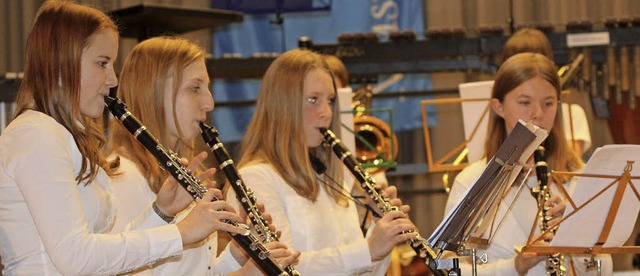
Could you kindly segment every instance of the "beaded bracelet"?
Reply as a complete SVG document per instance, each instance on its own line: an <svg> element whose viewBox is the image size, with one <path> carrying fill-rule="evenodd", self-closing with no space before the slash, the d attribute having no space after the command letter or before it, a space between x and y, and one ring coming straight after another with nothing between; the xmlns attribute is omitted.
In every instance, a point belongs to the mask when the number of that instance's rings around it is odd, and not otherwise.
<svg viewBox="0 0 640 276"><path fill-rule="evenodd" d="M152 204L152 207L154 211L159 217L165 221L165 222L170 223L175 219L175 216L170 216L162 212L157 205L156 201L155 200Z"/></svg>

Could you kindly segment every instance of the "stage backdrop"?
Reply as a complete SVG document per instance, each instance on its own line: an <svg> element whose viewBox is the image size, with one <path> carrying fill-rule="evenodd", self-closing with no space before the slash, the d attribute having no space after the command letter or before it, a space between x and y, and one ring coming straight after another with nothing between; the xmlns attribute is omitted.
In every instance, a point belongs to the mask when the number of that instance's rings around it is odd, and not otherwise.
<svg viewBox="0 0 640 276"><path fill-rule="evenodd" d="M302 36L308 36L317 44L336 43L338 35L342 33L355 33L374 32L379 35L381 41L386 41L389 33L396 30L414 30L419 39L424 39L423 1L419 0L323 0L285 0L259 1L262 6L249 5L244 1L223 1L217 0L213 2L213 8L225 8L241 10L246 14L242 23L216 29L214 36L214 57L220 57L226 54L238 54L242 57L248 57L256 53L265 53L278 54L297 47L297 39ZM373 100L373 108L392 108L394 131L410 130L421 127L420 106L419 101L427 97L387 97ZM217 106L212 114L214 123L219 129L224 141L240 141L254 110L253 104L244 106L224 107ZM259 90L260 80L256 79L246 80L230 80L218 79L214 77L214 98L217 103L256 99ZM431 80L427 74L396 75L391 81L386 81L391 76L381 75L378 81L386 85L376 84L378 93L386 93L427 90L431 88ZM276 23L276 10L280 11L282 22ZM373 114L385 120L390 119L384 114Z"/></svg>

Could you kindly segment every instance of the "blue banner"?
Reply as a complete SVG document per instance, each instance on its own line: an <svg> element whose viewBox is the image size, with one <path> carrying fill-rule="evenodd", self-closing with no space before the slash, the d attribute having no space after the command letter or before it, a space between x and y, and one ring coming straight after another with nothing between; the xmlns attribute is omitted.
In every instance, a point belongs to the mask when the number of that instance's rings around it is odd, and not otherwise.
<svg viewBox="0 0 640 276"><path fill-rule="evenodd" d="M386 41L390 32L400 30L413 30L419 39L424 39L424 28L422 0L338 0L328 1L314 0L315 7L330 5L330 10L324 11L289 13L282 14L282 24L269 23L277 17L273 14L245 15L243 23L216 29L214 36L214 51L215 57L233 53L242 57L249 57L255 53L281 53L297 47L298 38L302 36L310 37L316 44L336 43L338 35L342 33L355 33L374 32L378 34L382 41ZM420 105L419 101L428 97L401 97L397 98L374 99L373 108L392 108L394 131L408 130L422 127ZM254 107L216 107L213 113L213 122L218 128L224 141L240 141L253 112ZM259 88L260 80L249 80L235 81L219 79L213 77L214 101L219 102L256 99ZM404 74L398 79L394 77L394 82L378 92L383 93L410 91L422 91L431 89L431 80L427 74ZM385 81L390 76L380 76L380 82Z"/></svg>

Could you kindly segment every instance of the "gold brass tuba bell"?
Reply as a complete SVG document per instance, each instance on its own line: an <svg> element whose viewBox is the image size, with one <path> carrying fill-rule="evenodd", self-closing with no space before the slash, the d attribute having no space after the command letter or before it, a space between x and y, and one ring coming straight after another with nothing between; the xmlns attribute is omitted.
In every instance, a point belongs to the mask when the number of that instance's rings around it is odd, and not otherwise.
<svg viewBox="0 0 640 276"><path fill-rule="evenodd" d="M366 170L372 174L388 169L390 167L385 165L385 161L397 159L398 149L397 137L386 122L367 113L371 105L372 89L372 85L364 85L355 90L353 96L352 107L355 111L354 118L354 131L356 138L356 157Z"/></svg>

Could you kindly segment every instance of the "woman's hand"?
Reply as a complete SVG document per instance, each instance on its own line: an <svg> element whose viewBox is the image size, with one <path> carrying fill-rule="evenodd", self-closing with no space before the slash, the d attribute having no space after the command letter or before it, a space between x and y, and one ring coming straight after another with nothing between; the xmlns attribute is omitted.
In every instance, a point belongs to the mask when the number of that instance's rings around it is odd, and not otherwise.
<svg viewBox="0 0 640 276"><path fill-rule="evenodd" d="M156 203L161 212L170 216L174 216L189 206L194 199L192 195L187 192L173 177L168 177L164 182L157 195ZM186 166L188 170L195 171L198 167L207 157L207 152L201 152ZM213 167L196 176L201 181L211 179L216 170ZM210 181L208 184L209 187L215 187L215 181ZM182 161L183 165L187 162L184 158Z"/></svg>
<svg viewBox="0 0 640 276"><path fill-rule="evenodd" d="M404 212L400 211L387 212L381 219L379 219L370 235L367 239L369 246L370 253L372 261L378 261L386 257L391 251L396 244L403 242L408 241L416 237L417 234L415 225L409 220Z"/></svg>
<svg viewBox="0 0 640 276"><path fill-rule="evenodd" d="M276 230L275 226L272 223L272 216L265 211L264 204L260 202L257 202L255 207L257 208L260 213L262 217L266 222L268 226L269 231L274 234L276 239L279 239L281 235L281 232ZM249 258L243 250L234 242L230 247L230 252L239 264L244 264ZM252 221L248 217L241 203L238 203L239 213L241 217L246 223L250 228L253 234L260 239L264 238L258 234ZM262 233L266 231L260 231Z"/></svg>
<svg viewBox="0 0 640 276"><path fill-rule="evenodd" d="M562 220L564 212L566 208L566 204L562 197L558 195L554 195L545 201L545 208L548 208L544 215L551 219L547 222L548 228L554 227L556 225ZM538 255L534 253L520 253L515 256L514 263L515 267L519 275L526 275L531 268L548 257L545 255ZM532 244L536 245L548 245L554 236L554 231L550 231L547 233L541 233L542 235L539 241ZM534 239L538 239L538 236Z"/></svg>
<svg viewBox="0 0 640 276"><path fill-rule="evenodd" d="M224 222L225 220L240 223L244 222L240 216L239 216L231 205L225 201L220 200L212 202L213 197L222 198L222 192L217 189L209 189L207 192L188 215L181 221L176 224L181 234L184 245L191 244L202 240L210 235L215 231L221 230L229 232L231 234L245 234L250 230L237 226Z"/></svg>
<svg viewBox="0 0 640 276"><path fill-rule="evenodd" d="M566 208L566 203L562 197L556 194L552 196L547 200L545 202L545 208L550 208L545 212L545 216L552 218L548 222L548 227L553 227L557 225L563 218L564 213Z"/></svg>
<svg viewBox="0 0 640 276"><path fill-rule="evenodd" d="M401 200L397 196L398 191L396 186L388 186L383 189L383 196L385 196L388 200L389 198L389 203L394 206L396 206L401 209L400 210L406 214L410 211L410 206L408 205L403 205Z"/></svg>
<svg viewBox="0 0 640 276"><path fill-rule="evenodd" d="M518 253L515 257L514 262L515 268L519 275L526 275L530 269L546 258L544 255L540 256L534 253Z"/></svg>
<svg viewBox="0 0 640 276"><path fill-rule="evenodd" d="M270 251L269 256L271 257L283 268L288 266L297 264L301 253L299 252L292 252L283 244L279 242L271 242L264 245ZM249 260L251 261L246 261L240 270L232 273L226 275L260 275L264 274L262 271L253 260Z"/></svg>
<svg viewBox="0 0 640 276"><path fill-rule="evenodd" d="M376 186L381 192L384 197L389 200L390 205L398 207L400 211L404 212L406 215L410 210L410 205L403 205L401 199L397 198L397 188L394 186L390 186L386 183L377 183ZM370 207L378 213L382 214L382 210L378 207L375 201L370 197L369 193L365 192ZM377 223L380 218L376 216L373 216L373 220Z"/></svg>
<svg viewBox="0 0 640 276"><path fill-rule="evenodd" d="M280 242L270 242L265 244L265 246L270 252L270 256L273 257L276 262L283 268L289 266L294 265L298 263L301 252L297 251L298 252L293 252L288 249L286 245Z"/></svg>

